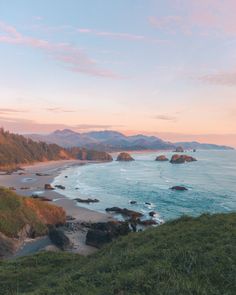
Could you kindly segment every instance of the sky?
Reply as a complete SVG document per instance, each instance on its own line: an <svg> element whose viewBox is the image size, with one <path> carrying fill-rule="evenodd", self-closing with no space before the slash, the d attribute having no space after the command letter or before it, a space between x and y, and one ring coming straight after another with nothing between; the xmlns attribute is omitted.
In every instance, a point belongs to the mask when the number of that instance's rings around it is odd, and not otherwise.
<svg viewBox="0 0 236 295"><path fill-rule="evenodd" d="M81 132L92 130L117 130L127 134L135 134L140 133L158 135L164 139L175 141L184 140L195 140L236 146L236 0L49 0L13 0L0 0L0 125L13 132L26 133L46 133L58 129L69 128Z"/></svg>

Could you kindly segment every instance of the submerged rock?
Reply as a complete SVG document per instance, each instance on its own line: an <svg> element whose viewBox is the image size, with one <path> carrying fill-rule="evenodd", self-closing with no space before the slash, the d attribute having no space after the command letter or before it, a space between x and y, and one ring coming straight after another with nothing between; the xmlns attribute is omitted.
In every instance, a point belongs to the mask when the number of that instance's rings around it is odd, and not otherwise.
<svg viewBox="0 0 236 295"><path fill-rule="evenodd" d="M188 190L186 187L182 186L174 186L170 188L171 190L184 191Z"/></svg>
<svg viewBox="0 0 236 295"><path fill-rule="evenodd" d="M117 161L134 161L134 157L133 159L130 154L125 152L120 153L117 157Z"/></svg>
<svg viewBox="0 0 236 295"><path fill-rule="evenodd" d="M157 156L155 160L156 161L162 161L160 162L165 161L169 161L167 157L164 155L159 155L161 156Z"/></svg>
<svg viewBox="0 0 236 295"><path fill-rule="evenodd" d="M181 164L186 162L190 162L197 161L195 158L187 155L182 155L174 154L171 159L170 162L170 163L175 164Z"/></svg>
<svg viewBox="0 0 236 295"><path fill-rule="evenodd" d="M65 186L61 185L55 185L56 188L60 189L65 190Z"/></svg>
<svg viewBox="0 0 236 295"><path fill-rule="evenodd" d="M151 206L152 204L149 202L145 202L145 205Z"/></svg>
<svg viewBox="0 0 236 295"><path fill-rule="evenodd" d="M75 198L74 200L81 203L96 203L100 201L97 199L92 199L88 198L88 199Z"/></svg>
<svg viewBox="0 0 236 295"><path fill-rule="evenodd" d="M135 201L131 200L130 203L130 204L134 205L132 204L137 204L137 201Z"/></svg>

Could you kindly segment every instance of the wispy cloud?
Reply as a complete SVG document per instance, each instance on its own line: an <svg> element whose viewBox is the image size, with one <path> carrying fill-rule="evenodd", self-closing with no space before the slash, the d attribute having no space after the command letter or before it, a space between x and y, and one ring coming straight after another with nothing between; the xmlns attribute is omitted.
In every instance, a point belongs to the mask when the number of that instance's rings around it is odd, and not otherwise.
<svg viewBox="0 0 236 295"><path fill-rule="evenodd" d="M131 41L143 41L157 43L165 43L169 41L162 39L157 39L148 37L143 35L126 33L121 33L106 31L102 31L86 28L80 28L76 30L78 31L77 32L84 34L89 34L94 35L100 37L104 37L114 39L119 39Z"/></svg>
<svg viewBox="0 0 236 295"><path fill-rule="evenodd" d="M236 21L235 17L236 5L236 0L191 0L176 0L171 3L177 15L167 15L163 17L155 16L150 16L148 20L151 25L157 29L166 30L172 32L180 32L186 34L199 33L202 35L209 35L214 36L219 35L221 36L236 35Z"/></svg>
<svg viewBox="0 0 236 295"><path fill-rule="evenodd" d="M20 109L6 108L0 108L0 115L6 115L18 113L23 113L27 111L28 110L23 109L25 110L21 109L20 111Z"/></svg>
<svg viewBox="0 0 236 295"><path fill-rule="evenodd" d="M177 116L174 116L166 114L159 114L153 117L156 118L154 119L166 121L170 121L174 122L177 121Z"/></svg>
<svg viewBox="0 0 236 295"><path fill-rule="evenodd" d="M61 63L64 67L71 71L80 73L92 76L103 77L114 79L120 79L121 77L109 70L100 68L96 62L88 57L84 51L77 47L67 43L54 43L47 40L29 37L22 34L14 27L4 23L5 22L0 22L0 43L6 43L10 44L27 46L33 48L40 50L47 54L57 61Z"/></svg>
<svg viewBox="0 0 236 295"><path fill-rule="evenodd" d="M50 112L59 113L72 113L76 112L76 110L66 109L65 109L58 107L47 107L49 108L45 108L43 109Z"/></svg>
<svg viewBox="0 0 236 295"><path fill-rule="evenodd" d="M232 86L236 86L236 71L220 71L216 73L211 73L202 75L198 77L195 77L195 79L197 79L202 82L209 84L219 85Z"/></svg>

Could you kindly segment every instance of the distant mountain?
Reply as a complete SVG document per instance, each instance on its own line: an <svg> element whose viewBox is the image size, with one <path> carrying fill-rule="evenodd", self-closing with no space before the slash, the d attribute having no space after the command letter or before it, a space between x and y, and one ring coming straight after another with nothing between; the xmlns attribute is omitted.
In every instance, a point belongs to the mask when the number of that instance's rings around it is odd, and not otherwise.
<svg viewBox="0 0 236 295"><path fill-rule="evenodd" d="M80 147L102 151L136 150L160 149L164 149L166 150L175 148L174 144L164 141L158 137L141 135L131 136L125 136L124 134L114 131L96 131L85 133L79 133L66 129L64 130L57 130L47 135L32 134L27 136L35 140L40 141L44 141L48 143L55 143L65 147L79 146Z"/></svg>
<svg viewBox="0 0 236 295"><path fill-rule="evenodd" d="M104 131L94 131L86 133L80 133L67 129L63 130L57 130L47 135L34 134L28 135L31 138L38 141L44 141L48 143L55 143L61 146L66 147L70 147L75 146L83 148L92 149L99 151L140 150L171 150L176 148L176 146L183 146L184 149L232 149L226 146L221 146L210 144L203 144L195 142L185 142L173 143L165 141L157 137L153 136L148 136L140 134L131 136L127 136L119 132L110 130Z"/></svg>
<svg viewBox="0 0 236 295"><path fill-rule="evenodd" d="M193 141L194 142L179 142L175 143L176 145L181 146L185 149L197 149L214 150L233 150L233 148L228 146L222 145L211 144L205 143L201 143Z"/></svg>

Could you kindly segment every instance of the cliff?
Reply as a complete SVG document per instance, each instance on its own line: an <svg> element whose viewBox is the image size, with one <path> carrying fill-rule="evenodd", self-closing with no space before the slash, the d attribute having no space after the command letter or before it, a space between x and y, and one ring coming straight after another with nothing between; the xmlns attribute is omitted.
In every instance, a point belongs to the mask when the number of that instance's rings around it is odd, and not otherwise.
<svg viewBox="0 0 236 295"><path fill-rule="evenodd" d="M9 190L4 188L0 188L0 257L5 255L4 248L10 252L16 248L21 241L28 237L34 238L40 236L47 234L48 230L48 225L55 225L64 224L66 219L65 211L61 208L40 200L27 197L21 197ZM3 251L1 254L1 246Z"/></svg>

